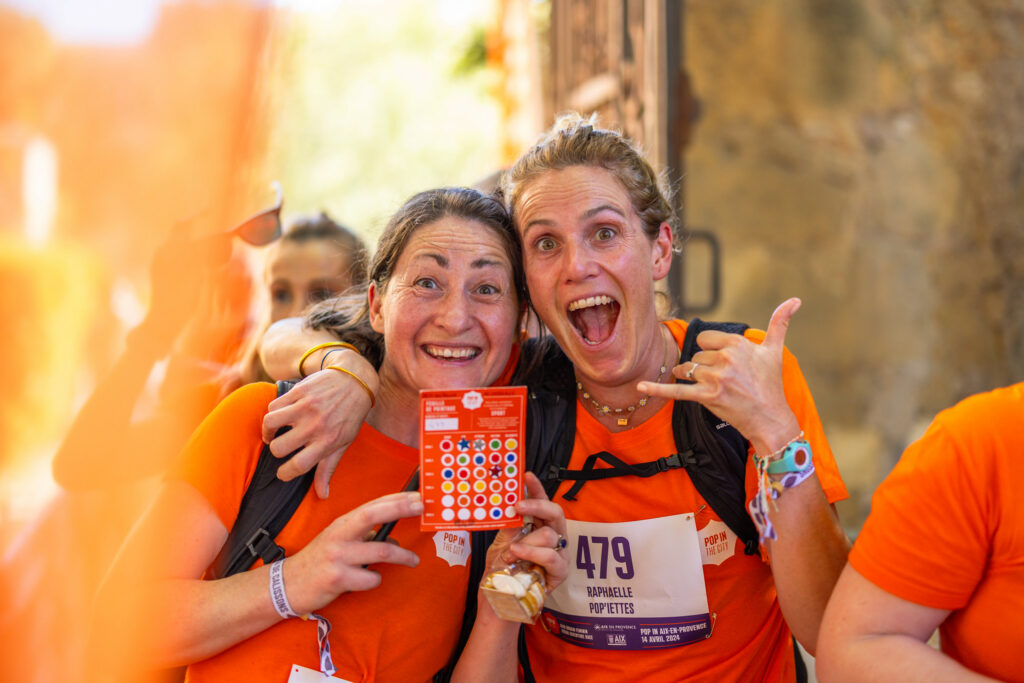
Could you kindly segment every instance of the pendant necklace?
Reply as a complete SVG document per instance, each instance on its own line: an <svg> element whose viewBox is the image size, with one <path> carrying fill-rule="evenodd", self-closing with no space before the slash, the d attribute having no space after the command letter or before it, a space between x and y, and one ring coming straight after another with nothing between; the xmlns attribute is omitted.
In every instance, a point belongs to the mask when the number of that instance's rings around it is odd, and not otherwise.
<svg viewBox="0 0 1024 683"><path fill-rule="evenodd" d="M576 384L578 390L583 398L589 401L597 410L599 417L616 416L616 425L620 427L627 427L630 419L637 409L644 407L651 398L649 395L643 395L637 402L625 407L614 407L598 402L583 386L581 382L577 379ZM660 383L660 380L667 370L667 363L660 366L659 373L654 381L656 383Z"/></svg>

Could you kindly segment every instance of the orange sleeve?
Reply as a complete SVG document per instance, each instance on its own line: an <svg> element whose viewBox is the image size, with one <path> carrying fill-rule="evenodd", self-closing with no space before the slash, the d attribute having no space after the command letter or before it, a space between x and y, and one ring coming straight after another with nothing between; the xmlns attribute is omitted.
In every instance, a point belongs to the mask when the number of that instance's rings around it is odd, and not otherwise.
<svg viewBox="0 0 1024 683"><path fill-rule="evenodd" d="M221 401L195 431L175 463L169 471L166 477L182 480L194 487L208 500L228 530L233 526L241 499L252 477L263 444L261 435L262 421L268 405L276 396L276 386L268 383L254 383L239 388Z"/></svg>
<svg viewBox="0 0 1024 683"><path fill-rule="evenodd" d="M810 443L817 476L828 501L832 503L848 498L849 494L840 474L839 469L826 437L814 400L796 358L787 348L783 351L783 379L786 398L804 433L804 438ZM756 343L761 343L766 335L762 330L748 329L745 336Z"/></svg>
<svg viewBox="0 0 1024 683"><path fill-rule="evenodd" d="M850 554L849 562L861 575L893 595L921 605L952 610L962 608L969 600L984 571L991 530L986 528L987 489L992 489L986 482L991 476L988 459L966 451L949 422L954 416L947 410L939 415L923 437L909 446L894 469L877 489L872 499L872 510Z"/></svg>

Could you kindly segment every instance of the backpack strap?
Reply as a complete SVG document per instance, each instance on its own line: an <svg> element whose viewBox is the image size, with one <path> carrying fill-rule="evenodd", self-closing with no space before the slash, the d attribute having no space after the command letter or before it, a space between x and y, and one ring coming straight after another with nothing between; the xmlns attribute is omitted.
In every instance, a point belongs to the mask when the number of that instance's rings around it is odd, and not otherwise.
<svg viewBox="0 0 1024 683"><path fill-rule="evenodd" d="M537 683L531 667L529 659L529 654L526 639L526 629L524 624L519 630L517 642L517 647L518 657L522 672L522 677L523 683Z"/></svg>
<svg viewBox="0 0 1024 683"><path fill-rule="evenodd" d="M796 683L808 683L808 674L807 665L803 658L798 642L794 635L791 637L794 654L795 678Z"/></svg>
<svg viewBox="0 0 1024 683"><path fill-rule="evenodd" d="M723 521L743 542L746 555L752 555L758 551L758 534L746 508L745 476L748 447L747 440L733 427L720 419L704 406L692 401L675 401L672 423L676 446L682 456L682 461L697 491ZM707 322L696 318L689 323L680 354L680 363L689 361L698 349L696 338L704 330L715 330L742 335L748 326L741 323L725 323Z"/></svg>
<svg viewBox="0 0 1024 683"><path fill-rule="evenodd" d="M571 480L576 482L562 497L568 500L573 501L585 482L627 475L647 478L670 469L676 469L684 467L684 458L691 456L692 452L684 454L677 453L667 457L663 457L647 462L635 464L628 464L609 452L603 451L588 456L581 470L569 470L563 467L559 468L557 474L560 480ZM594 469L598 460L607 463L610 467Z"/></svg>
<svg viewBox="0 0 1024 683"><path fill-rule="evenodd" d="M468 640L475 620L478 604L478 589L487 568L486 552L497 534L496 530L471 532L471 553L469 561L469 574L464 615L456 647L447 665L433 676L434 683L446 683L450 680L457 662Z"/></svg>
<svg viewBox="0 0 1024 683"><path fill-rule="evenodd" d="M284 549L275 542L276 537L288 522L305 496L313 480L315 469L287 482L277 479L277 469L295 453L285 458L277 458L271 452L268 444L263 444L253 477L241 501L238 514L223 547L211 566L211 578L223 578L249 569L258 557L268 564L284 556ZM295 381L278 381L276 395L281 396L294 386ZM282 427L276 435L284 434L291 427Z"/></svg>
<svg viewBox="0 0 1024 683"><path fill-rule="evenodd" d="M521 369L512 380L512 384L526 384L529 389L526 414L526 469L536 474L541 481L549 498L553 498L561 480L560 473L568 463L571 456L575 439L576 409L576 389L573 365L552 337L529 339L524 342L524 348L530 348L523 357L534 358L529 363L520 362Z"/></svg>

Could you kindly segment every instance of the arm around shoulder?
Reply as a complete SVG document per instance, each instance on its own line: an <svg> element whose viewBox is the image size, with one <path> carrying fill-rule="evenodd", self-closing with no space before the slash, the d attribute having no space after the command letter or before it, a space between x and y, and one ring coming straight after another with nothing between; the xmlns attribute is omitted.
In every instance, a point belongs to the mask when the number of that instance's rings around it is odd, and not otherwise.
<svg viewBox="0 0 1024 683"><path fill-rule="evenodd" d="M316 467L315 490L321 498L328 498L330 478L345 450L357 435L379 389L379 379L373 365L357 352L339 344L332 334L307 328L302 318L278 320L266 333L261 350L263 361L269 373L276 378L292 378L303 372L308 376L291 390L271 403L262 427L263 439L278 457L296 453L279 471L279 477L288 480ZM283 427L291 427L290 431L277 435ZM319 369L326 363L327 370Z"/></svg>
<svg viewBox="0 0 1024 683"><path fill-rule="evenodd" d="M316 330L306 326L304 318L286 318L273 323L264 333L259 350L261 362L269 375L276 380L296 379L319 369L319 364L328 349L324 349L317 353L304 357L307 351L319 344L338 341L334 335L324 330ZM303 360L303 369L299 368L299 360Z"/></svg>

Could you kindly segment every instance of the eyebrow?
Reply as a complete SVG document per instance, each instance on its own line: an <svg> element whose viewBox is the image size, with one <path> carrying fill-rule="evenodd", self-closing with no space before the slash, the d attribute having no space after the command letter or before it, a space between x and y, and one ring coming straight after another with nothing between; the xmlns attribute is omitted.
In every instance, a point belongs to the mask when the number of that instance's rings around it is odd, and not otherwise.
<svg viewBox="0 0 1024 683"><path fill-rule="evenodd" d="M446 257L440 254L427 252L419 255L415 258L418 260L427 258L435 261L439 265L446 268L449 266L449 262Z"/></svg>
<svg viewBox="0 0 1024 683"><path fill-rule="evenodd" d="M587 220L605 211L610 211L624 218L628 216L617 206L610 204L603 204L585 211L579 216L579 220ZM539 218L530 221L523 227L523 234L526 235L530 229L536 226L553 227L554 221L544 218Z"/></svg>
<svg viewBox="0 0 1024 683"><path fill-rule="evenodd" d="M501 267L505 265L502 261L485 257L481 257L472 261L470 266L476 269L494 266ZM437 253L428 253L420 254L417 258L428 258L433 260L440 266L444 268L448 268L450 264L448 259L444 255Z"/></svg>
<svg viewBox="0 0 1024 683"><path fill-rule="evenodd" d="M582 219L588 219L604 211L610 211L624 218L627 216L619 207L609 204L602 204L602 205L595 207L584 212L580 217Z"/></svg>

